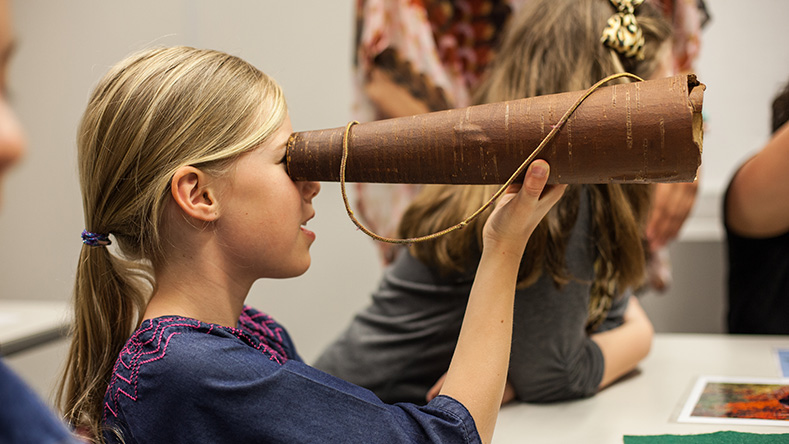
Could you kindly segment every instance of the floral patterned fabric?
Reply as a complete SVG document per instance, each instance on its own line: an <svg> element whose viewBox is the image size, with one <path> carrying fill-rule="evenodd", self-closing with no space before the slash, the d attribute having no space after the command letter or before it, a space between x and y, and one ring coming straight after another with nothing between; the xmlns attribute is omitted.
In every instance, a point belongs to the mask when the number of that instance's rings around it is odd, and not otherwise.
<svg viewBox="0 0 789 444"><path fill-rule="evenodd" d="M361 122L471 105L471 93L493 55L494 48L508 18L525 0L358 0L355 68L357 93L354 115ZM356 184L357 211L364 223L375 232L390 237L395 237L400 217L419 189L419 185L397 184ZM390 263L395 253L393 245L379 243L384 262ZM397 97L405 95L409 101L403 106ZM376 95L385 97L376 102Z"/></svg>

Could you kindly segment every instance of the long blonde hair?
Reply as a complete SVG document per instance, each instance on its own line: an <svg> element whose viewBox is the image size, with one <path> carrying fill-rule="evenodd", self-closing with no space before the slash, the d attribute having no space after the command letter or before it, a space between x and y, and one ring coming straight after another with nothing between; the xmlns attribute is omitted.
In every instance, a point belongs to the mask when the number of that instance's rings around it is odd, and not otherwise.
<svg viewBox="0 0 789 444"><path fill-rule="evenodd" d="M671 25L647 3L636 9L636 15L645 37L645 60L624 57L603 45L599 39L608 19L616 12L608 0L529 0L522 10L511 19L495 58L475 95L475 103L488 103L569 91L582 90L608 75L624 71L648 78L658 67L662 47L671 37ZM645 259L642 234L650 202L651 188L644 185L603 184L588 186L591 201L592 235L596 241L597 252L587 328L591 330L603 319L613 299L625 289L639 284L643 280ZM570 280L565 265L565 251L570 232L576 220L581 186L572 186L536 229L527 246L520 272L520 288L532 285L544 271L549 273L558 288ZM496 190L497 186L463 186L439 185L425 187L406 211L399 227L401 237L415 237L440 230L463 219L482 205ZM482 228L491 211L487 211L465 228L431 242L412 245L411 251L418 259L444 273L463 270L473 265L475 253L480 251Z"/></svg>
<svg viewBox="0 0 789 444"><path fill-rule="evenodd" d="M173 174L180 167L190 165L219 174L239 155L257 146L281 125L287 112L282 90L273 80L245 61L222 52L182 47L148 49L130 56L113 67L98 84L91 96L78 131L78 160L86 230L96 233L113 234L114 248L82 246L77 270L74 297L75 321L70 351L56 401L69 422L95 440L101 441L102 402L114 364L125 342L138 325L155 284L153 270L163 259L162 216Z"/></svg>

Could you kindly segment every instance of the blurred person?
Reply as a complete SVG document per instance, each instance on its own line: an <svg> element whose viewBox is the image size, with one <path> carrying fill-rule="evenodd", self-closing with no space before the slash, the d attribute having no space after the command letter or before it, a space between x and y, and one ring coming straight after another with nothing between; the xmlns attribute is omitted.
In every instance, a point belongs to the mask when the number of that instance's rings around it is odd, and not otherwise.
<svg viewBox="0 0 789 444"><path fill-rule="evenodd" d="M573 185L532 235L520 268L508 386L504 401L550 402L591 396L634 369L649 351L653 332L651 323L631 292L643 282L645 261L644 232L653 186L639 184ZM435 384L446 370L457 336L470 286L470 279L479 259L479 230L486 217L484 213L462 230L402 250L386 270L369 306L358 313L344 332L317 358L316 367L373 390L384 400L417 402L432 398L442 384ZM633 38L620 45L600 42L603 33L616 35L617 27L609 28L609 21L622 17L608 0L531 0L512 18L502 38L501 49L478 88L476 103L489 103L585 89L606 76L626 71L644 78L662 78L674 74L670 24L651 4L641 4L632 13L644 41ZM496 191L496 186L432 185L424 187L408 206L400 222L400 237L418 237L450 226L478 208Z"/></svg>
<svg viewBox="0 0 789 444"><path fill-rule="evenodd" d="M0 442L9 444L26 443L68 443L77 442L66 427L47 405L16 375L0 360ZM15 45L14 34L11 24L10 6L8 0L0 0L0 200L5 177L9 169L19 161L25 150L25 140L21 126L8 102L8 72ZM10 253L4 249L5 255Z"/></svg>
<svg viewBox="0 0 789 444"><path fill-rule="evenodd" d="M731 179L724 197L724 224L726 232L728 268L727 289L728 311L727 323L729 333L756 334L789 334L789 197L789 177L786 173L789 168L789 82L775 98L772 105L772 137L759 151L738 168Z"/></svg>
<svg viewBox="0 0 789 444"><path fill-rule="evenodd" d="M356 0L356 35L354 65L356 98L354 109L355 119L362 122L417 114L471 105L473 95L483 78L485 69L495 57L502 33L512 15L528 4L530 0L428 0L417 2L406 0ZM695 202L699 180L691 183L669 183L656 185L645 231L647 246L646 287L662 291L669 287L672 279L667 245L677 237ZM395 236L402 214L422 187L415 184L372 184L360 183L353 186L356 193L356 211L365 224L373 231L387 237ZM673 29L672 66L673 72L690 72L700 51L701 30L710 18L704 0L649 0L669 21ZM377 243L384 266L393 261L401 247L386 243Z"/></svg>

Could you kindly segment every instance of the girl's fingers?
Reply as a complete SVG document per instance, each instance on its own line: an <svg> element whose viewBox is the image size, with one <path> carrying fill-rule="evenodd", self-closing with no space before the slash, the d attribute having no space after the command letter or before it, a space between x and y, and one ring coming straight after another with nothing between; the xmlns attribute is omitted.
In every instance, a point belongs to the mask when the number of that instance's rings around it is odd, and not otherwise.
<svg viewBox="0 0 789 444"><path fill-rule="evenodd" d="M539 204L545 204L552 206L560 199L568 185L556 185L546 186L547 181L550 173L550 167L548 163L542 159L538 159L531 164L528 169L524 179L523 188L526 195L539 201Z"/></svg>
<svg viewBox="0 0 789 444"><path fill-rule="evenodd" d="M535 198L539 198L547 182L550 169L548 163L543 160L538 159L530 165L525 176L523 186L527 195Z"/></svg>

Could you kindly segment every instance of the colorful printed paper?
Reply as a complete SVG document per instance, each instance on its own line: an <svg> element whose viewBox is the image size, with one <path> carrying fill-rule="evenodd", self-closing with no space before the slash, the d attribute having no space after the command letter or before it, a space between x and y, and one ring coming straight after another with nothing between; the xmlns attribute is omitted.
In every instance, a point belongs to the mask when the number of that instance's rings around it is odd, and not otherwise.
<svg viewBox="0 0 789 444"><path fill-rule="evenodd" d="M677 420L681 422L783 426L789 426L789 379L730 378L702 376L697 381Z"/></svg>

